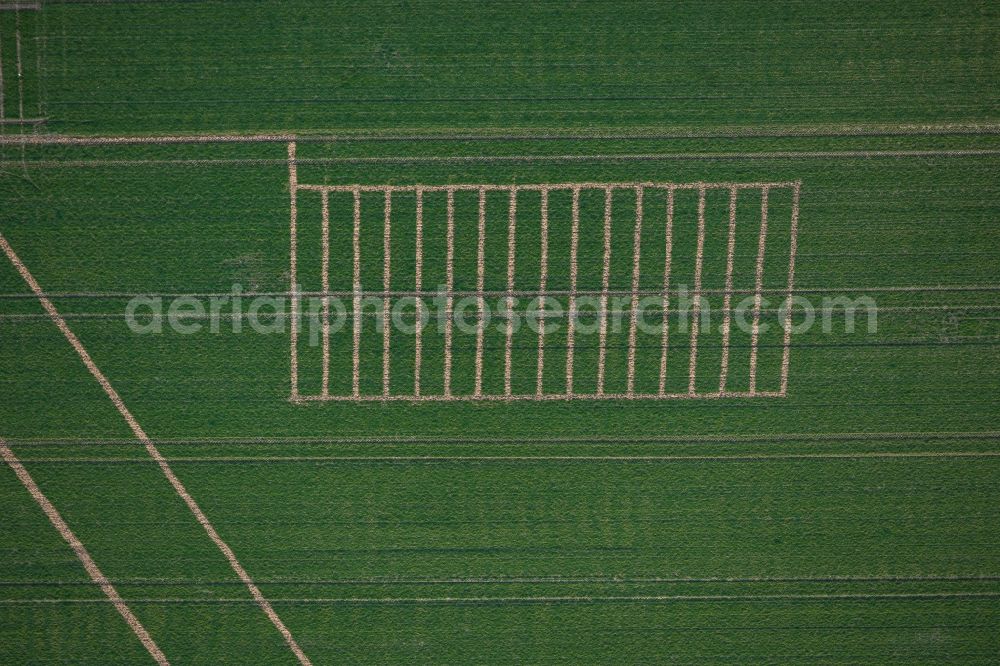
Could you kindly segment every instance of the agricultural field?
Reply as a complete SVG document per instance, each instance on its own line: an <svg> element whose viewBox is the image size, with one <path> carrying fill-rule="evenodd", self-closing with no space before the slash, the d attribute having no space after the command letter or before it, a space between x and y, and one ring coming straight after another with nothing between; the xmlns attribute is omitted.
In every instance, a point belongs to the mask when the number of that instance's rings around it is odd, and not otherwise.
<svg viewBox="0 0 1000 666"><path fill-rule="evenodd" d="M367 2L0 1L0 663L994 663L1000 651L1000 11L994 2Z"/></svg>

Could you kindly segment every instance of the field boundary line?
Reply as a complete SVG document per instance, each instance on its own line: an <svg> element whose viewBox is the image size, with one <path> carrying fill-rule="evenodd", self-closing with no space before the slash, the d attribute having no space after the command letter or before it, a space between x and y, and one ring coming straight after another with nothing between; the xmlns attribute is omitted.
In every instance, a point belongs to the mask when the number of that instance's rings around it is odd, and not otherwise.
<svg viewBox="0 0 1000 666"><path fill-rule="evenodd" d="M45 297L41 287L2 234L0 234L0 247L28 285L37 296L39 301L57 327L80 357L84 364L101 386L136 437L144 446L151 457L156 462L171 485L228 561L234 571L247 587L254 601L268 617L284 638L289 647L304 666L312 663L301 649L288 629L238 560L233 550L221 537L190 493L173 471L169 464L126 406L122 399L96 364L80 341L68 326L49 299Z"/></svg>
<svg viewBox="0 0 1000 666"><path fill-rule="evenodd" d="M369 401L380 400L388 402L436 402L449 401L470 402L474 401L487 402L542 402L565 401L573 399L601 401L606 400L656 400L671 399L708 400L758 398L786 398L786 394L776 390L751 393L747 391L729 391L722 393L716 391L691 393L686 391L661 395L656 392L628 394L624 392L586 393L574 393L572 397L564 393L545 394L539 397L534 391L527 393L486 395L477 397L470 393L466 394L446 396L439 394L417 396L406 394L383 397L380 392L376 395L364 394L358 396L348 395L338 395L325 398L319 395L300 396L299 402L320 402ZM877 346L882 347L949 347L972 346L997 346L1000 341L985 342L946 343L924 344L906 343L900 344L888 343ZM871 347L871 345L811 345L801 344L799 348L854 348ZM838 403L843 404L864 404L869 406L901 404L869 401L862 403ZM802 403L793 407L817 406L817 403ZM971 404L981 404L983 401L971 401ZM821 406L832 406L826 403L818 403ZM938 405L957 404L953 403L938 403ZM617 344L614 349L622 349ZM970 404L969 400L961 404Z"/></svg>
<svg viewBox="0 0 1000 666"><path fill-rule="evenodd" d="M112 583L102 572L84 545L70 528L56 508L44 494L21 462L9 447L5 440L0 439L0 457L15 472L16 476L45 514L53 526L74 552L94 584L98 586L135 634L152 658L159 664L165 665L169 663L166 657L154 640L120 595Z"/></svg>

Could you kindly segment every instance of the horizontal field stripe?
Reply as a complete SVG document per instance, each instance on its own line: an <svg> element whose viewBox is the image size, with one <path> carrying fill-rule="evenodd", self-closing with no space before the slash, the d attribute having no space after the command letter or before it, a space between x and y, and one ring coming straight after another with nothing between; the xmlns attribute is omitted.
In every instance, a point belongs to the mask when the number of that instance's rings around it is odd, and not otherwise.
<svg viewBox="0 0 1000 666"><path fill-rule="evenodd" d="M1000 310L1000 304L964 304L958 305L904 306L877 306L872 312L884 313L891 312L931 312L977 310ZM235 313L201 314L192 312L169 315L154 313L133 316L138 319L147 320L167 319L171 316L180 321L212 320L212 317L224 320L252 318L249 313ZM120 320L128 318L125 313L70 313L62 312L62 317L67 320L103 319L110 320ZM0 321L17 321L48 320L48 316L41 313L27 313L5 314L0 313ZM574 314L596 316L596 311L567 310L561 313L553 313L537 312L538 317L559 319ZM253 315L258 319L267 320L287 316L287 312L269 312ZM815 308L815 312L823 314L836 314L841 313L842 308L832 306L824 308ZM783 308L760 308L758 312L774 314L783 312ZM731 307L714 309L715 312L737 312L746 308ZM950 336L949 340L962 339L978 339L991 336ZM649 308L646 314L654 314L674 311L658 308ZM606 310L610 314L627 314L630 310L610 309ZM375 312L362 312L362 316L377 317L382 316ZM732 343L731 347L739 347L739 343Z"/></svg>
<svg viewBox="0 0 1000 666"><path fill-rule="evenodd" d="M712 595L643 595L499 597L430 597L302 598L277 598L270 601L275 604L362 604L366 605L451 604L544 604L645 603L696 602L769 602L792 601L930 601L952 599L1000 599L1000 592L930 592L926 593L888 593L854 594L850 593L808 594ZM240 598L146 598L128 600L133 604L164 605L253 604L255 600ZM110 602L105 598L73 599L46 598L42 599L0 599L0 605L79 604L101 604Z"/></svg>
<svg viewBox="0 0 1000 666"><path fill-rule="evenodd" d="M872 159L881 158L900 159L937 157L946 158L991 157L1000 155L1000 149L924 149L920 150L840 150L828 151L806 150L798 151L642 153L624 154L503 155L485 156L474 155L456 156L381 156L361 157L297 158L294 164L411 164L434 163L517 163L540 162L564 163L593 162L620 162L745 160L846 159ZM193 158L189 159L136 159L8 160L0 161L0 168L12 169L23 168L85 168L108 167L171 166L285 166L290 161L280 158Z"/></svg>
<svg viewBox="0 0 1000 666"><path fill-rule="evenodd" d="M756 391L645 393L621 393L617 392L589 393L557 391L550 393L503 394L490 396L477 396L473 393L431 394L406 393L387 395L380 392L337 395L309 394L298 395L291 400L295 402L331 401L336 402L365 401L421 401L425 402L482 400L488 402L515 402L524 401L547 402L573 399L602 401L617 400L644 400L661 399L684 400L700 399L733 400L760 398L786 398L787 394L780 390ZM953 340L914 340L830 343L791 343L788 347L799 350L808 349L883 350L890 349L933 349L953 351L976 347L991 348L1000 346L1000 336L984 336ZM574 343L576 351L599 349L599 345ZM512 344L511 352L531 350L534 346L526 344ZM784 345L777 343L758 344L759 349L784 349ZM607 350L625 350L629 345L616 343L603 346ZM636 350L653 350L660 348L654 344L636 344ZM700 344L701 349L721 349L720 343ZM750 344L730 344L730 349L739 350L750 349ZM550 350L565 350L568 345L562 343L549 345ZM868 401L868 405L893 405L898 403ZM485 345L484 350L497 351L499 346ZM939 401L938 405L956 403ZM805 403L796 403L797 408Z"/></svg>
<svg viewBox="0 0 1000 666"><path fill-rule="evenodd" d="M0 126L36 126L43 125L47 122L47 118L5 118L0 120ZM3 5L0 5L0 9L2 9ZM0 142L1 146L4 142Z"/></svg>
<svg viewBox="0 0 1000 666"><path fill-rule="evenodd" d="M682 183L643 181L630 182L559 182L536 184L494 184L486 183L470 184L464 183L440 185L425 184L405 185L366 185L362 184L342 185L323 185L303 184L297 185L297 189L324 192L447 192L451 193L459 191L480 192L484 191L511 192L538 191L546 194L552 191L600 190L605 192L619 190L633 190L640 188L670 190L712 190L755 189L768 188L773 189L798 187L802 184L797 181L767 182L706 182L702 181Z"/></svg>
<svg viewBox="0 0 1000 666"><path fill-rule="evenodd" d="M219 143L282 143L286 142L407 141L528 141L551 140L593 141L612 140L665 140L711 138L803 138L937 136L960 135L983 136L1000 134L1000 124L986 122L907 125L851 125L823 124L779 128L763 126L735 126L698 129L673 129L639 128L632 131L602 132L572 132L549 130L521 133L504 130L498 132L385 134L359 132L335 134L304 133L222 133L218 134L102 136L39 134L16 136L0 136L0 144L101 146L106 145L141 145Z"/></svg>
<svg viewBox="0 0 1000 666"><path fill-rule="evenodd" d="M261 585L426 585L487 584L491 585L542 584L618 584L629 585L652 584L720 584L791 583L911 583L930 582L1000 582L1000 574L976 574L937 575L924 575L843 575L789 576L703 577L558 576L503 576L420 578L381 577L342 579L275 578L257 580ZM108 581L116 585L155 586L191 585L236 586L243 584L238 581L207 579L125 578ZM0 580L0 586L11 587L68 586L89 585L88 581L70 580L34 580L28 581Z"/></svg>
<svg viewBox="0 0 1000 666"><path fill-rule="evenodd" d="M399 435L320 437L223 437L157 438L150 441L160 445L215 444L446 444L452 443L469 444L536 444L540 443L563 444L587 443L592 444L613 443L758 443L806 441L840 442L854 441L943 440L953 439L968 440L987 440L1000 439L1000 431L925 431L802 433L779 433L744 435L726 434L654 435L608 435L493 437L484 437L457 435ZM135 444L135 439L109 438L8 438L7 442L18 445L83 444Z"/></svg>
<svg viewBox="0 0 1000 666"><path fill-rule="evenodd" d="M266 456L196 457L167 457L171 463L184 464L214 464L221 463L244 464L349 462L361 463L510 462L607 462L630 463L700 461L744 461L851 459L882 458L886 459L905 458L991 458L1000 457L1000 451L972 452L953 452L880 452L795 454L652 456L645 455L627 456ZM56 464L89 464L104 465L127 464L149 464L155 461L145 458L74 458L41 457L24 459L24 462Z"/></svg>
<svg viewBox="0 0 1000 666"><path fill-rule="evenodd" d="M857 292L862 293L976 292L1000 292L1000 284L981 284L977 285L921 285L849 286L797 286L792 290L793 294ZM168 298L181 297L214 297L234 296L233 292L189 292L167 291L126 292L118 291L99 292L95 291L57 292L42 292L46 298L54 299L75 298L133 298L139 296ZM441 292L425 290L372 290L361 290L361 296L399 297L435 296ZM455 290L450 293L456 296L508 296L508 291L488 290ZM604 290L579 290L575 292L559 289L544 291L545 296L593 295L604 295ZM355 291L339 290L322 291L300 291L295 294L303 297L314 296L353 296ZM292 291L248 291L239 293L241 297L292 296ZM21 292L0 293L0 299L35 299L35 294ZM666 294L680 294L680 289L664 290L639 290L638 295L656 296ZM537 290L515 290L509 293L514 296L537 296L543 294ZM606 293L610 296L631 296L631 290L609 289ZM762 288L761 293L788 294L787 288ZM733 288L732 294L755 294L756 290ZM703 288L701 294L724 293L724 289L712 288Z"/></svg>

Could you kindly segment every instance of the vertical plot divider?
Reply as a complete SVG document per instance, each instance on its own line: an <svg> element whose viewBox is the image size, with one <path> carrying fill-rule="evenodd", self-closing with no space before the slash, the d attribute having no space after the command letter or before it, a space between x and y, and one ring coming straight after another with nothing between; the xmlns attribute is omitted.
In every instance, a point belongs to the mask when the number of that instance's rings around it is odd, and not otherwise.
<svg viewBox="0 0 1000 666"><path fill-rule="evenodd" d="M297 193L298 189L296 155L296 145L293 141L288 146L288 158L290 205L290 263L289 267L290 287L290 396L293 401L299 399L298 366L298 320L299 298L297 279Z"/></svg>
<svg viewBox="0 0 1000 666"><path fill-rule="evenodd" d="M574 393L574 360L576 311L577 305L578 254L579 236L579 211L580 187L575 187L572 191L570 265L570 284L568 306L566 368L566 395L570 398Z"/></svg>
<svg viewBox="0 0 1000 666"><path fill-rule="evenodd" d="M0 22L0 121L5 120L5 98L4 87L3 64L2 51L3 53L2 28L2 22Z"/></svg>
<svg viewBox="0 0 1000 666"><path fill-rule="evenodd" d="M484 296L485 280L485 249L486 193L485 188L480 188L478 194L477 262L476 290L477 294L477 318L474 397L482 396L483 366L485 315L485 300Z"/></svg>
<svg viewBox="0 0 1000 666"><path fill-rule="evenodd" d="M727 257L723 304L722 344L719 385L719 391L720 395L726 392L730 348L731 306L733 283L736 222L737 188L731 188L729 203L729 220L727 246Z"/></svg>
<svg viewBox="0 0 1000 666"><path fill-rule="evenodd" d="M391 224L392 194L391 190L386 190L384 200L383 263L383 292L382 317L381 321L383 337L383 397L388 397L390 393L391 365L391 320L390 316L391 306L389 294L391 287Z"/></svg>
<svg viewBox="0 0 1000 666"><path fill-rule="evenodd" d="M643 219L643 198L644 194L643 185L635 187L636 204L635 225L633 240L633 263L630 306L630 318L628 344L627 371L627 386L626 393L630 395L634 394L638 309L641 263L641 238Z"/></svg>
<svg viewBox="0 0 1000 666"><path fill-rule="evenodd" d="M321 215L322 219L321 242L322 247L321 268L322 310L322 374L321 395L329 396L330 350L330 313L329 256L330 252L329 241L329 193L324 191L321 195Z"/></svg>
<svg viewBox="0 0 1000 666"><path fill-rule="evenodd" d="M513 314L514 302L513 294L515 283L516 222L517 196L517 187L512 187L510 191L508 227L507 289L506 312L507 319L505 349L504 370L504 396L512 396L511 379L514 324Z"/></svg>
<svg viewBox="0 0 1000 666"><path fill-rule="evenodd" d="M361 268L360 264L361 258L360 238L361 230L361 203L360 192L356 187L353 193L354 206L353 211L353 338L352 363L352 396L357 399L360 395L360 351L362 323L361 300L362 289L361 282Z"/></svg>
<svg viewBox="0 0 1000 666"><path fill-rule="evenodd" d="M613 189L609 186L605 188L604 219L603 241L604 245L602 272L602 285L600 298L599 350L596 393L600 396L604 394L606 357L607 353L607 341L608 313L607 309L611 263L611 237Z"/></svg>
<svg viewBox="0 0 1000 666"><path fill-rule="evenodd" d="M705 232L705 206L706 190L703 185L699 190L698 207L697 240L692 308L691 317L691 333L689 359L689 380L688 391L689 395L696 395L697 358L699 327L700 323L702 288L702 271L704 254Z"/></svg>
<svg viewBox="0 0 1000 666"><path fill-rule="evenodd" d="M797 246L797 233L799 210L800 184L795 182L792 193L792 205L790 239L790 251L785 309L783 352L781 370L781 381L779 393L782 397L787 394L787 388L790 359L790 349L792 322L792 309L794 285L795 261Z"/></svg>
<svg viewBox="0 0 1000 666"><path fill-rule="evenodd" d="M423 192L422 188L416 188L415 249L415 278L414 283L416 296L415 301L414 362L414 397L420 397L421 393L422 338L423 318L422 285L423 255Z"/></svg>
<svg viewBox="0 0 1000 666"><path fill-rule="evenodd" d="M443 391L446 398L451 398L451 384L454 292L454 190L448 189L447 194L446 280L446 290L444 344Z"/></svg>
<svg viewBox="0 0 1000 666"><path fill-rule="evenodd" d="M549 190L542 188L541 193L541 210L540 221L541 229L540 252L540 273L538 302L539 318L538 324L539 328L538 337L536 395L542 396L543 392L544 360L545 328L547 324L545 306L548 266L548 212Z"/></svg>
<svg viewBox="0 0 1000 666"><path fill-rule="evenodd" d="M762 295L764 271L764 263L768 224L768 207L769 187L763 187L761 197L761 222L758 240L758 246L755 271L755 280L754 303L752 315L751 338L751 346L749 362L749 393L752 395L756 394L756 381L762 300Z"/></svg>
<svg viewBox="0 0 1000 666"><path fill-rule="evenodd" d="M666 220L665 235L665 254L663 278L663 287L662 306L663 314L661 340L661 355L659 373L658 395L663 397L666 393L667 360L669 341L670 287L670 281L672 258L674 202L674 187L669 187L667 194Z"/></svg>

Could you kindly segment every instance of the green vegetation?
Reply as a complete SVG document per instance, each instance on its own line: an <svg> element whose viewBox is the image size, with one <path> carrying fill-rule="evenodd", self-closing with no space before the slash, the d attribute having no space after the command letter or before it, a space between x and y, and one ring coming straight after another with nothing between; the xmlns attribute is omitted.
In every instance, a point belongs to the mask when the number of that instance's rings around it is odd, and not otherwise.
<svg viewBox="0 0 1000 666"><path fill-rule="evenodd" d="M0 126L0 229L314 663L509 662L989 663L1000 649L1000 550L996 516L1000 493L1000 327L998 11L992 3L509 3L487 6L440 3L46 2L41 12L20 12L28 53L25 100L49 120L41 127ZM788 397L714 400L412 403L290 403L288 331L264 334L224 318L218 331L137 335L126 326L125 307L132 295L266 292L289 289L289 197L285 142L71 146L20 144L17 138L50 133L77 136L296 133L300 184L802 181L795 287L816 306L837 296L875 300L878 328L846 330L843 307L792 339ZM292 663L295 658L9 261L0 256L0 437L7 442L172 663ZM10 469L0 469L0 661L142 662L149 656ZM521 290L539 288L538 194L519 199L516 283ZM738 287L753 288L761 195L740 194L733 274ZM394 200L392 289L413 289L415 201ZM774 194L764 287L779 292L786 286L791 201ZM456 197L456 289L476 288L476 199ZM363 198L361 272L365 289L382 289L381 194ZM352 286L350 196L331 202L331 289ZM602 251L600 200L582 203L579 289L599 289ZM444 196L426 200L423 281L431 289L445 282ZM319 290L319 197L299 194L302 287ZM656 291L662 277L665 200L649 195L640 287ZM491 195L487 216L486 290L506 289L506 207ZM548 289L568 289L568 196L552 194ZM715 193L706 227L705 289L724 288L726 193ZM634 205L623 198L613 220L611 289L630 290ZM675 284L691 285L695 252L694 192L676 217ZM769 311L759 359L764 391L776 389L783 343L778 315ZM524 329L515 337L514 391L534 391L537 335ZM360 359L365 392L381 390L381 335L366 321ZM717 321L700 335L699 390L713 390L721 354ZM563 390L566 339L564 328L546 341L546 390ZM455 391L470 393L476 336L455 334ZM343 393L351 377L351 330L333 340L330 383ZM598 342L593 335L576 340L577 390L593 390ZM655 390L660 337L639 336L639 388ZM608 338L608 390L624 390L627 331ZM441 390L443 338L428 331L423 348L425 386ZM413 341L397 339L392 349L393 390L412 384ZM484 380L494 393L502 382L504 337L487 335ZM689 336L671 337L670 387L686 391ZM740 391L749 383L748 337L734 332L730 385ZM317 392L320 350L302 347L302 391ZM0 55L9 84L14 14L0 10Z"/></svg>

